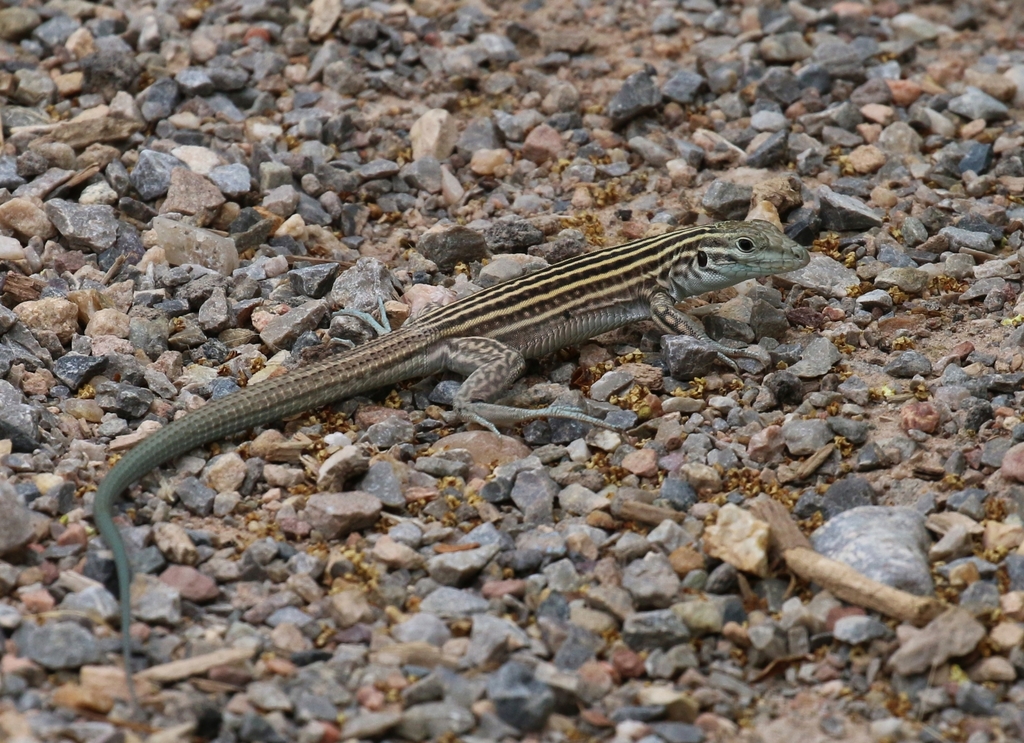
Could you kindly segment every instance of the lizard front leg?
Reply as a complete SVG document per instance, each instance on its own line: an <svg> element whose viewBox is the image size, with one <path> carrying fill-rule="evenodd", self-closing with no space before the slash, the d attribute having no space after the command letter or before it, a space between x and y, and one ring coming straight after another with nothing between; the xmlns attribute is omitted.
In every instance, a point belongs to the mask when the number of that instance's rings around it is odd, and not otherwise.
<svg viewBox="0 0 1024 743"><path fill-rule="evenodd" d="M522 375L525 369L525 360L520 352L494 339L483 337L464 337L445 341L443 364L445 369L467 377L454 398L454 409L463 421L476 423L496 433L496 424L507 425L543 417L555 417L572 419L604 428L610 427L604 421L586 414L574 408L562 405L553 405L537 409L528 409L496 404L491 401L500 396Z"/></svg>
<svg viewBox="0 0 1024 743"><path fill-rule="evenodd" d="M768 362L763 355L748 350L731 348L711 339L700 325L686 314L676 309L674 301L667 292L660 291L652 294L649 300L650 314L657 327L666 334L684 335L697 339L715 351L719 360L739 372L739 367L732 357L736 356L753 359L766 367Z"/></svg>

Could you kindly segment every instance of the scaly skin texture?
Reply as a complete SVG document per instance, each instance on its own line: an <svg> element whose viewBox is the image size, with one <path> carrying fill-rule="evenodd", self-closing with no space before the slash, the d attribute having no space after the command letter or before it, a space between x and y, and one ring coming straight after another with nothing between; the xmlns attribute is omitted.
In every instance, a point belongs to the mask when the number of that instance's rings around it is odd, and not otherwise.
<svg viewBox="0 0 1024 743"><path fill-rule="evenodd" d="M454 403L462 418L494 429L492 422L508 422L546 415L570 417L600 423L571 408L549 408L538 411L519 411L489 403L522 373L524 359L542 356L637 320L653 317L660 330L698 336L714 347L724 361L731 364L730 355L749 355L712 342L673 304L682 298L730 286L748 279L794 270L808 263L807 251L765 222L728 222L685 229L574 257L524 277L505 282L428 313L360 347L215 400L154 433L124 455L102 482L94 500L94 522L114 558L120 594L122 649L126 671L130 670L130 566L121 535L113 520L113 503L127 487L156 467L192 449L245 430L408 379L449 371L468 375ZM127 675L133 706L138 707L130 671Z"/></svg>

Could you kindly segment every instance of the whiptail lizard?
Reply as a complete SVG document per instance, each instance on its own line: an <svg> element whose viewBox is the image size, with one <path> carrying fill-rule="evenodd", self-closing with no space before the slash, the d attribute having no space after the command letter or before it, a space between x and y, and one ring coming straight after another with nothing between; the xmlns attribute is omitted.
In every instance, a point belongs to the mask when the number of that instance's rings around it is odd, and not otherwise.
<svg viewBox="0 0 1024 743"><path fill-rule="evenodd" d="M207 404L145 438L116 464L100 485L94 501L94 522L114 556L120 596L122 648L128 685L134 708L137 704L131 673L130 617L130 567L122 538L113 520L113 504L121 492L152 469L196 447L245 430L408 379L450 371L467 377L454 398L454 409L461 419L496 431L495 424L508 424L547 416L573 418L597 425L606 425L574 408L554 405L539 409L520 409L492 403L524 372L526 359L540 357L641 319L651 318L662 333L692 335L711 345L723 362L736 366L730 357L752 354L715 343L674 304L684 298L731 286L745 280L794 270L807 264L808 252L767 222L726 222L690 227L573 257L518 279L507 281L426 313L354 349L245 388Z"/></svg>

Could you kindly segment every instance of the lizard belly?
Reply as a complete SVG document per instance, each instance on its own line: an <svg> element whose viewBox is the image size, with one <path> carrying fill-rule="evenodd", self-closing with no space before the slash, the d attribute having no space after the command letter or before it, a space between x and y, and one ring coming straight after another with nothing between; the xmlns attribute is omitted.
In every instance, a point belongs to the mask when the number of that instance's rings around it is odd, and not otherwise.
<svg viewBox="0 0 1024 743"><path fill-rule="evenodd" d="M598 335L649 317L648 311L639 305L605 307L580 313L565 313L557 322L553 322L543 329L534 329L531 333L518 337L519 342L514 344L526 358L536 358L550 354L568 346L576 346Z"/></svg>

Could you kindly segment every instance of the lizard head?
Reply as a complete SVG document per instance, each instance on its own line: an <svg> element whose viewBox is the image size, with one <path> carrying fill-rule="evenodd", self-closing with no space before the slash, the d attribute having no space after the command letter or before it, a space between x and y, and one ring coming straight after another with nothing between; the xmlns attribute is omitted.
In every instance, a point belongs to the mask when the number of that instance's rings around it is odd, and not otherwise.
<svg viewBox="0 0 1024 743"><path fill-rule="evenodd" d="M670 293L678 299L728 287L749 279L789 272L805 266L809 260L808 250L785 235L771 223L763 221L729 221L707 226L707 231L682 245L679 256L672 266L669 279Z"/></svg>

